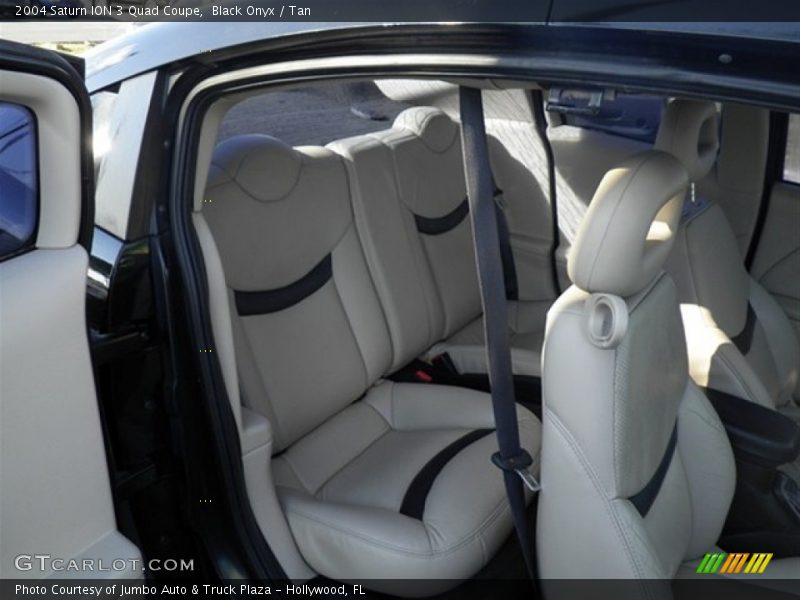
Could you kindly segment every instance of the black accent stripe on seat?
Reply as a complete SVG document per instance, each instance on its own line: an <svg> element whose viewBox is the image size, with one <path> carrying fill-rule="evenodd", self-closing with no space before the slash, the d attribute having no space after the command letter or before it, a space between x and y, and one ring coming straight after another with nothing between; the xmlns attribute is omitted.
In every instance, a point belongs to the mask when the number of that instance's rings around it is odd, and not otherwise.
<svg viewBox="0 0 800 600"><path fill-rule="evenodd" d="M463 449L482 438L492 433L494 429L476 429L454 441L431 459L420 471L412 481L404 496L399 512L404 515L421 520L424 512L426 500L436 478L446 465L450 461Z"/></svg>
<svg viewBox="0 0 800 600"><path fill-rule="evenodd" d="M748 302L748 307L745 325L740 333L731 340L740 352L745 356L750 350L753 338L755 326L757 321L757 316L751 304Z"/></svg>
<svg viewBox="0 0 800 600"><path fill-rule="evenodd" d="M677 443L677 422L674 427L666 449L659 465L651 479L640 492L629 498L629 500L634 506L643 518L649 511L659 492L671 463Z"/></svg>
<svg viewBox="0 0 800 600"><path fill-rule="evenodd" d="M272 313L285 309L298 303L318 290L332 278L332 259L329 253L320 263L300 279L284 287L271 290L259 291L234 291L235 301L238 314L243 316Z"/></svg>
<svg viewBox="0 0 800 600"><path fill-rule="evenodd" d="M428 235L439 235L447 232L458 226L465 218L469 212L469 205L468 200L466 197L453 211L441 217L429 218L414 214L415 223L419 232Z"/></svg>
<svg viewBox="0 0 800 600"><path fill-rule="evenodd" d="M469 203L467 197L452 211L444 216L429 218L413 213L417 229L421 233L428 235L437 235L445 233L453 229L459 225L469 213ZM502 195L502 190L496 187L494 193L495 197Z"/></svg>

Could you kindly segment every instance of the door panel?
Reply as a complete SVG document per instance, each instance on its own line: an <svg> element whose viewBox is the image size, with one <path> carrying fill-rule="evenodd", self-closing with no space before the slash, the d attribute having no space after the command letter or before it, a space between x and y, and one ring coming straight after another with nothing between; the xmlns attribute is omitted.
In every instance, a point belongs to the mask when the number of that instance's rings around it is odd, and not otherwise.
<svg viewBox="0 0 800 600"><path fill-rule="evenodd" d="M762 284L775 298L785 311L800 337L800 185L788 183L779 183L772 187L769 203L769 207L751 272L754 278Z"/></svg>
<svg viewBox="0 0 800 600"><path fill-rule="evenodd" d="M20 48L4 44L0 46L0 110L14 111L0 135L0 176L7 185L0 186L0 291L0 578L68 577L142 577L139 550L117 531L87 334L85 305L88 255L79 238L91 214L87 187L82 179L87 156L81 141L90 139L82 125L89 116L81 113L84 98L46 74L45 53ZM92 567L81 572L68 568L68 560L90 558ZM34 555L49 555L52 560L38 561ZM25 223L32 214L34 221L32 229ZM72 70L61 60L62 73ZM30 123L18 115L30 114ZM19 129L12 119L21 120Z"/></svg>
<svg viewBox="0 0 800 600"><path fill-rule="evenodd" d="M15 566L15 557L21 553L49 554L55 557L71 559L99 541L116 547L107 560L138 558L138 550L117 533L87 340L85 322L85 279L88 261L85 249L75 244L67 248L34 250L0 264L0 473L0 541L0 577L32 577L44 575L37 569L19 572Z"/></svg>

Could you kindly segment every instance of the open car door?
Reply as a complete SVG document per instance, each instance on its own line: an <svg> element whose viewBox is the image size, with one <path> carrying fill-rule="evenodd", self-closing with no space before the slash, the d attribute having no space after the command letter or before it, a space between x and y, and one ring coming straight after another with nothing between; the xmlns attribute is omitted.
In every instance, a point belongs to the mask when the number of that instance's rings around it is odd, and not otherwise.
<svg viewBox="0 0 800 600"><path fill-rule="evenodd" d="M90 104L81 76L72 65L55 53L0 41L0 580L47 577L142 578L143 567L138 549L117 530L87 331L85 304L88 252L92 228L93 177Z"/></svg>

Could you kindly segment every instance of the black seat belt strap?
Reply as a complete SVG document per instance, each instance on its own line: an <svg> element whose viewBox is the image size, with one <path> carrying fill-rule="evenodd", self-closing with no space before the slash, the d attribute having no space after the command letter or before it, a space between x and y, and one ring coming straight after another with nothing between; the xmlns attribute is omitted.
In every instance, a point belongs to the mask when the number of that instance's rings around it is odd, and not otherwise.
<svg viewBox="0 0 800 600"><path fill-rule="evenodd" d="M528 470L533 460L520 444L508 334L507 304L494 198L494 189L489 159L481 93L479 89L460 87L460 108L462 128L462 145L471 223L473 229L476 259L482 301L491 393L499 450L491 460L503 470L505 486L516 531L528 571L532 579L536 580L536 569L527 521L524 484L534 492L539 490L538 483Z"/></svg>
<svg viewBox="0 0 800 600"><path fill-rule="evenodd" d="M502 191L496 188L494 194L497 220L500 251L503 269L504 283L504 287L507 300L518 300L518 284L512 247L510 240L510 232L503 205L502 204Z"/></svg>

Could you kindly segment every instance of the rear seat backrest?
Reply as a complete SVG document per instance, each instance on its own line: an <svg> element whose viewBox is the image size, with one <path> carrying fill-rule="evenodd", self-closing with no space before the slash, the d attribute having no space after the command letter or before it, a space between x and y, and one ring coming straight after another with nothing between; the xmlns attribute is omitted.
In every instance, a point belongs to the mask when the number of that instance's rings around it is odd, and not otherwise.
<svg viewBox="0 0 800 600"><path fill-rule="evenodd" d="M449 337L482 313L465 184L459 125L442 112L431 107L418 107L404 111L398 116L392 129L379 135L383 142L393 150L401 201L413 215L443 306L444 318L442 337Z"/></svg>
<svg viewBox="0 0 800 600"><path fill-rule="evenodd" d="M345 157L347 166L351 171L351 186L356 223L376 290L383 306L391 337L392 359L391 369L395 370L411 361L422 351L440 339L443 328L443 310L421 241L418 236L413 216L400 202L391 150L373 135L365 135L334 142L328 146Z"/></svg>
<svg viewBox="0 0 800 600"><path fill-rule="evenodd" d="M394 349L393 368L401 367L439 341L451 335L482 314L463 171L459 126L441 111L428 107L415 107L401 113L390 130L333 142L328 146L345 157L351 170L355 209L366 253L381 301L385 307Z"/></svg>
<svg viewBox="0 0 800 600"><path fill-rule="evenodd" d="M214 153L203 212L218 246L229 295L239 375L244 404L271 419L275 436L274 452L282 450L357 399L389 367L390 353L386 324L370 278L353 222L348 181L341 157L321 147L292 148L269 136L248 135L232 138L219 145Z"/></svg>

